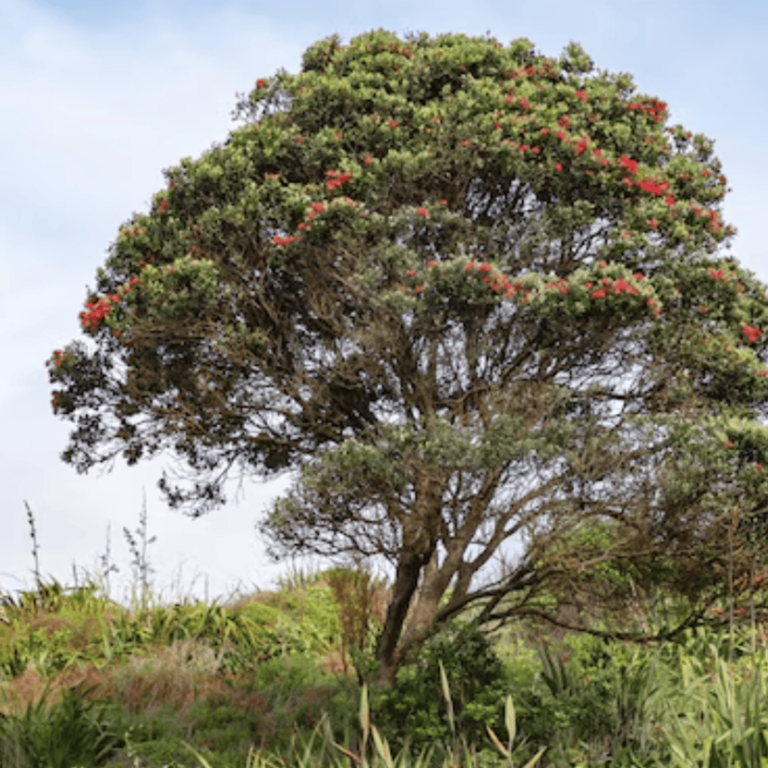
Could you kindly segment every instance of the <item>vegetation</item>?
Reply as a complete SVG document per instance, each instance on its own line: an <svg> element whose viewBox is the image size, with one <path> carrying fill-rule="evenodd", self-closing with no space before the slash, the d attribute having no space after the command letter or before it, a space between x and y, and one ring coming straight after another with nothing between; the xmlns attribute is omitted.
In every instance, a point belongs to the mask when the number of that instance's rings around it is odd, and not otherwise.
<svg viewBox="0 0 768 768"><path fill-rule="evenodd" d="M223 145L166 171L167 188L122 226L80 318L87 340L56 351L49 364L55 412L75 423L64 458L82 472L122 454L130 464L161 451L174 452L190 472L190 483L161 482L170 502L200 515L224 501L224 481L237 472L265 476L294 469L298 480L263 523L277 552L386 557L395 575L376 649L380 680L394 682L399 665L438 627L466 613L490 627L525 616L547 617L563 626L606 632L604 616L621 609L627 621L611 632L638 637L647 628L631 620L637 605L660 589L684 596L676 622L653 627L666 638L697 622L724 592L751 591L768 497L766 409L768 300L765 288L726 252L734 231L720 217L727 182L710 140L670 121L665 102L635 91L631 76L600 71L577 44L556 59L543 56L525 39L503 46L494 39L422 35L404 40L380 30L342 44L333 37L308 49L300 73L263 78L237 108L242 124ZM501 556L507 567L488 571Z"/></svg>
<svg viewBox="0 0 768 768"><path fill-rule="evenodd" d="M379 768L410 765L421 768L529 766L573 767L762 766L768 758L768 705L763 682L768 669L768 649L760 633L745 627L688 630L675 640L651 645L633 645L582 634L568 634L558 640L544 636L542 625L524 625L487 637L473 624L454 625L434 637L400 667L394 688L358 686L354 671L339 658L350 645L340 638L351 603L335 603L328 581L339 577L339 568L296 578L275 591L244 596L227 605L206 605L190 600L181 604L136 606L131 611L109 600L93 583L69 589L51 580L17 596L5 594L0 632L0 764L5 768L260 768L364 765ZM366 581L358 572L349 572L349 581Z"/></svg>
<svg viewBox="0 0 768 768"><path fill-rule="evenodd" d="M11 768L207 766L470 766L760 767L768 765L764 576L768 445L767 289L726 253L733 231L719 215L727 184L710 140L670 123L665 102L636 92L630 76L599 71L575 43L558 60L541 56L528 41L422 35L404 40L379 30L342 45L333 37L308 49L301 72L262 79L238 107L239 126L223 145L166 171L168 187L121 228L80 319L86 339L56 351L49 363L54 411L75 424L64 458L82 471L121 455L130 463L168 449L187 465L190 483L161 482L170 503L201 515L224 501L225 480L234 473L268 476L292 469L298 480L262 523L277 553L317 553L358 563L286 580L277 590L216 603L153 601L145 509L136 532L124 531L133 558L136 598L129 608L109 600L110 556L105 554L103 579L70 588L41 579L33 515L29 508L36 588L2 598L0 630L0 761ZM389 559L394 581L386 585L360 566L369 556Z"/></svg>

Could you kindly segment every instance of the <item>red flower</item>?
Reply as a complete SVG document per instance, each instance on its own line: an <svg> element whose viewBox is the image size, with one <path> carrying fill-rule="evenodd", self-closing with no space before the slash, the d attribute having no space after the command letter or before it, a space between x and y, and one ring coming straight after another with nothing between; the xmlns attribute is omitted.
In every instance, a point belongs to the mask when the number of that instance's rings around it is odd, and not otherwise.
<svg viewBox="0 0 768 768"><path fill-rule="evenodd" d="M448 200L446 199L440 199L439 201L441 205L448 205Z"/></svg>
<svg viewBox="0 0 768 768"><path fill-rule="evenodd" d="M751 326L744 324L741 329L744 334L747 338L750 343L754 343L758 338L762 332L759 328Z"/></svg>
<svg viewBox="0 0 768 768"><path fill-rule="evenodd" d="M546 127L545 127L540 130L541 135L547 135L550 133L550 129Z"/></svg>
<svg viewBox="0 0 768 768"><path fill-rule="evenodd" d="M310 205L310 208L315 212L319 213L324 211L325 210L325 206L323 203L319 202L315 202Z"/></svg>
<svg viewBox="0 0 768 768"><path fill-rule="evenodd" d="M619 164L625 168L632 175L636 174L638 165L637 161L631 159L626 155L622 154L619 159Z"/></svg>
<svg viewBox="0 0 768 768"><path fill-rule="evenodd" d="M519 102L524 109L528 109L530 108L530 104L529 103L525 97L519 97Z"/></svg>
<svg viewBox="0 0 768 768"><path fill-rule="evenodd" d="M729 448L733 447L733 442L729 440L726 440L724 444L725 448Z"/></svg>
<svg viewBox="0 0 768 768"><path fill-rule="evenodd" d="M429 212L427 208L423 207L419 207L417 210L418 215L426 218L427 217L429 216Z"/></svg>
<svg viewBox="0 0 768 768"><path fill-rule="evenodd" d="M606 291L601 288L596 290L591 293L591 298L593 299L597 299L606 297Z"/></svg>
<svg viewBox="0 0 768 768"><path fill-rule="evenodd" d="M645 179L637 183L641 189L655 195L661 195L669 188L669 183L664 181L657 183L650 179Z"/></svg>
<svg viewBox="0 0 768 768"><path fill-rule="evenodd" d="M341 173L338 171L326 171L327 175L336 177L328 181L326 184L327 189L332 190L342 185L353 178L353 174L349 173Z"/></svg>
<svg viewBox="0 0 768 768"><path fill-rule="evenodd" d="M388 121L388 126L392 129L393 129L397 128L398 124L396 120L390 118Z"/></svg>
<svg viewBox="0 0 768 768"><path fill-rule="evenodd" d="M675 202L676 202L674 197L670 195L664 199L666 204L671 206L675 204Z"/></svg>
<svg viewBox="0 0 768 768"><path fill-rule="evenodd" d="M764 369L761 369L756 372L756 376L764 377L768 374L768 370Z"/></svg>
<svg viewBox="0 0 768 768"><path fill-rule="evenodd" d="M465 265L465 269L466 271L470 271L474 269L475 267L475 262L473 261L467 261Z"/></svg>
<svg viewBox="0 0 768 768"><path fill-rule="evenodd" d="M304 142L304 137L300 135L297 135L294 139L295 143L298 145L302 145Z"/></svg>
<svg viewBox="0 0 768 768"><path fill-rule="evenodd" d="M585 102L587 101L587 95L585 91L581 90L576 90L575 94L579 99Z"/></svg>
<svg viewBox="0 0 768 768"><path fill-rule="evenodd" d="M409 276L415 276L416 272L414 269L410 269L405 273Z"/></svg>
<svg viewBox="0 0 768 768"><path fill-rule="evenodd" d="M491 264L483 262L479 265L478 270L478 271L482 273L486 273L492 271L493 268L492 268Z"/></svg>
<svg viewBox="0 0 768 768"><path fill-rule="evenodd" d="M363 160L364 164L366 165L370 165L372 161L372 158L369 156L365 156Z"/></svg>
<svg viewBox="0 0 768 768"><path fill-rule="evenodd" d="M559 162L556 162L554 166L555 170L559 172L562 171L563 165L562 167L562 163L558 161Z"/></svg>
<svg viewBox="0 0 768 768"><path fill-rule="evenodd" d="M297 240L298 237L292 236L283 237L275 235L272 241L274 245L281 246L289 245L291 243Z"/></svg>
<svg viewBox="0 0 768 768"><path fill-rule="evenodd" d="M418 294L419 293L423 292L424 288L424 285L419 285L414 288L414 292Z"/></svg>
<svg viewBox="0 0 768 768"><path fill-rule="evenodd" d="M560 117L558 121L561 126L565 128L569 128L570 124L569 119L567 115L564 115Z"/></svg>
<svg viewBox="0 0 768 768"><path fill-rule="evenodd" d="M264 88L267 84L267 80L262 78L256 81L256 87L260 89L260 88Z"/></svg>
<svg viewBox="0 0 768 768"><path fill-rule="evenodd" d="M622 278L616 280L614 287L614 292L618 295L624 292L628 293L631 295L637 295L638 293L637 289Z"/></svg>
<svg viewBox="0 0 768 768"><path fill-rule="evenodd" d="M576 154L580 154L586 150L587 146L588 143L586 139L583 139L578 142L576 149Z"/></svg>
<svg viewBox="0 0 768 768"><path fill-rule="evenodd" d="M653 229L657 229L658 225L658 223L656 219L649 219L648 221L649 227L650 225Z"/></svg>

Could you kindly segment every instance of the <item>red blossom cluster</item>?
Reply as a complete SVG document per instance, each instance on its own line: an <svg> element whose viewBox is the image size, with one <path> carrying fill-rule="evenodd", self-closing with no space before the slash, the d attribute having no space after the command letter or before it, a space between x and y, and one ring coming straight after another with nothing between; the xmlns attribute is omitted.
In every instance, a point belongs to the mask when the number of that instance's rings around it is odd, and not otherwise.
<svg viewBox="0 0 768 768"><path fill-rule="evenodd" d="M84 311L79 314L81 325L84 329L90 332L94 332L103 319L108 315L112 308L120 302L123 296L130 292L139 282L138 276L133 275L126 285L119 289L117 293L110 294L96 301L87 301L85 305L88 311Z"/></svg>
<svg viewBox="0 0 768 768"><path fill-rule="evenodd" d="M618 163L626 169L630 174L635 175L637 172L638 165L637 161L631 159L626 155L622 154L619 159Z"/></svg>
<svg viewBox="0 0 768 768"><path fill-rule="evenodd" d="M569 287L567 281L563 278L559 278L553 282L545 285L545 289L552 291L558 291L561 295L565 295L569 292Z"/></svg>
<svg viewBox="0 0 768 768"><path fill-rule="evenodd" d="M638 187L651 194L659 196L663 195L669 187L669 182L665 181L657 182L651 179L644 179L636 183Z"/></svg>
<svg viewBox="0 0 768 768"><path fill-rule="evenodd" d="M59 350L54 350L53 355L53 360L54 364L57 368L61 366L66 358L66 354Z"/></svg>
<svg viewBox="0 0 768 768"><path fill-rule="evenodd" d="M519 289L519 284L513 284L502 274L490 264L486 262L477 263L470 260L465 265L465 271L471 273L469 280L474 279L475 275L483 277L480 278L482 283L488 285L491 290L497 293L503 292L504 295L508 297L515 295Z"/></svg>
<svg viewBox="0 0 768 768"><path fill-rule="evenodd" d="M655 98L651 98L641 102L632 102L627 104L627 109L640 111L650 115L654 118L655 122L661 122L666 114L667 107L666 103Z"/></svg>
<svg viewBox="0 0 768 768"><path fill-rule="evenodd" d="M290 244L294 242L298 239L296 236L288 236L284 237L275 235L272 240L273 244L279 246L285 246Z"/></svg>
<svg viewBox="0 0 768 768"><path fill-rule="evenodd" d="M741 329L743 334L746 336L749 343L754 343L762 333L761 329L751 326L747 324L744 324Z"/></svg>
<svg viewBox="0 0 768 768"><path fill-rule="evenodd" d="M631 295L638 295L639 293L636 287L629 283L624 278L619 278L614 281L611 278L605 277L599 280L603 287L595 289L589 296L593 299L598 299L605 298L610 293L616 295L620 295L623 293L627 293ZM592 287L592 283L587 283L586 286L588 288Z"/></svg>
<svg viewBox="0 0 768 768"><path fill-rule="evenodd" d="M326 183L326 188L329 190L333 190L341 186L353 178L353 174L349 173L343 173L339 170L331 169L325 172L329 179Z"/></svg>

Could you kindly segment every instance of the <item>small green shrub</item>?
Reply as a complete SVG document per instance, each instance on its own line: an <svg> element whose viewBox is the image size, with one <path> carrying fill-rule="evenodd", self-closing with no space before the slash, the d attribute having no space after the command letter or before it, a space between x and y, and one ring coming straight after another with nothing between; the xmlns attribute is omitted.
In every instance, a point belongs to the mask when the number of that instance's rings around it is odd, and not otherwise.
<svg viewBox="0 0 768 768"><path fill-rule="evenodd" d="M452 697L457 734L470 744L484 744L488 742L487 725L498 731L503 727L503 705L509 690L502 663L488 638L472 625L457 623L447 628L424 645L413 660L399 668L393 689L376 692L372 697L373 718L394 748L400 750L407 741L417 749L437 743L448 743L452 736L446 712L447 704L442 694L440 663L444 667Z"/></svg>

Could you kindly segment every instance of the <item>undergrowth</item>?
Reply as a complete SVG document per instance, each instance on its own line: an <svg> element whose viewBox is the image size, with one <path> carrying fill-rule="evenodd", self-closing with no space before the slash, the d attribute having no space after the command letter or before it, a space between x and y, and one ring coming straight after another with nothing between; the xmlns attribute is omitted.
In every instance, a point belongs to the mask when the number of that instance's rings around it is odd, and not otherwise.
<svg viewBox="0 0 768 768"><path fill-rule="evenodd" d="M488 636L470 623L452 623L421 647L399 670L394 688L384 690L370 683L372 649L385 601L385 585L365 571L336 569L292 574L274 591L242 595L228 602L187 600L164 604L151 598L150 584L142 582L141 599L128 608L111 600L99 575L70 588L36 573L35 588L0 595L0 767L5 768L162 768L204 766L211 768L390 766L611 766L618 768L668 766L763 766L768 763L768 706L762 681L768 671L768 651L752 633L692 629L677 642L656 646L631 646L573 634L545 644L536 641L534 629ZM153 571L134 563L143 580ZM147 551L135 541L134 561ZM146 519L136 535L146 535Z"/></svg>

